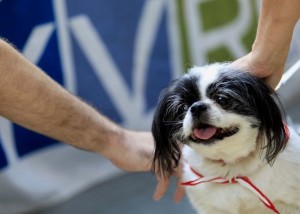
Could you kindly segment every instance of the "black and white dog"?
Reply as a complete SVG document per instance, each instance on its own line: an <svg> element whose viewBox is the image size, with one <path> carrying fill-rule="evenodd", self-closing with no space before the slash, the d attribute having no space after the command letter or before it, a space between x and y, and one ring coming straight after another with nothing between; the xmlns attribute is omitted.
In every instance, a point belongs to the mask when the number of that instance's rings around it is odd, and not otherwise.
<svg viewBox="0 0 300 214"><path fill-rule="evenodd" d="M198 213L205 214L242 214L279 213L300 214L300 138L292 129L287 127L282 118L281 112L278 106L277 97L273 90L260 79L246 72L235 69L229 64L216 63L202 67L193 67L187 74L171 83L161 94L155 114L152 129L156 145L153 168L169 176L178 164L181 157L181 144L185 145L183 149L184 171L182 184L186 186L186 192Z"/></svg>

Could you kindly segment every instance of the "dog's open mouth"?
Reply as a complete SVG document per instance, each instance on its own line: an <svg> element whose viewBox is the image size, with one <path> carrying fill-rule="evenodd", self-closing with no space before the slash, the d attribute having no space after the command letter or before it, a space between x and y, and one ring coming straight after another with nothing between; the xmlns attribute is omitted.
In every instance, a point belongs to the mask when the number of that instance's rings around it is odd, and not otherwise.
<svg viewBox="0 0 300 214"><path fill-rule="evenodd" d="M200 142L215 140L221 140L226 137L229 137L235 134L239 131L239 128L235 126L233 126L226 128L220 128L206 124L201 124L201 125L193 129L192 133L190 137L194 142L202 141Z"/></svg>

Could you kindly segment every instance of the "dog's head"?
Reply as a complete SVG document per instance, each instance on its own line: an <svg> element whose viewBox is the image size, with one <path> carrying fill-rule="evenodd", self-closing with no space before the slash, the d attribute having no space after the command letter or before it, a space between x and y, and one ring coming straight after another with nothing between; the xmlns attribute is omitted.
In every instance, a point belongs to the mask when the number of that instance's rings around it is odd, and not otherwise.
<svg viewBox="0 0 300 214"><path fill-rule="evenodd" d="M249 74L249 73L232 68L229 64L213 64L203 67L193 67L187 74L171 83L161 94L155 114L152 126L152 131L156 144L156 148L154 158L154 168L164 174L166 173L171 174L178 164L181 154L180 143L187 144L194 149L204 157L213 160L223 160L229 163L233 163L243 157L247 157L259 147L268 163L272 163L279 152L284 148L286 136L280 110L274 100L276 96L273 90L269 87L260 79Z"/></svg>

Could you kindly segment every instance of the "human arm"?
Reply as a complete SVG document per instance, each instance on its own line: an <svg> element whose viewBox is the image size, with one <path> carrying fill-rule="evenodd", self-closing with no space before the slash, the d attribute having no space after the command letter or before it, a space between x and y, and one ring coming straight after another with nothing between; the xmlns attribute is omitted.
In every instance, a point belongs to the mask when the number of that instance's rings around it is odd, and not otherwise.
<svg viewBox="0 0 300 214"><path fill-rule="evenodd" d="M150 132L138 132L129 130L122 128L105 117L77 97L67 91L36 66L31 63L10 45L4 41L0 39L0 115L22 126L78 148L103 155L119 168L126 171L150 171L152 163L154 148L154 141ZM168 181L159 180L158 187L155 193L157 199L162 197L168 187Z"/></svg>
<svg viewBox="0 0 300 214"><path fill-rule="evenodd" d="M150 170L153 150L153 140L150 133L136 132L123 129L100 114L94 109L64 89L38 68L26 59L11 46L1 39L0 41L0 115L5 117L27 128L82 149L101 154L109 159L116 165L124 170L133 171L145 171Z"/></svg>
<svg viewBox="0 0 300 214"><path fill-rule="evenodd" d="M259 77L264 78L269 85L273 88L275 88L281 79L284 69L293 33L294 28L300 16L300 0L262 0L261 11L258 24L256 37L252 47L252 51L244 57L237 60L233 64L238 67L246 70Z"/></svg>

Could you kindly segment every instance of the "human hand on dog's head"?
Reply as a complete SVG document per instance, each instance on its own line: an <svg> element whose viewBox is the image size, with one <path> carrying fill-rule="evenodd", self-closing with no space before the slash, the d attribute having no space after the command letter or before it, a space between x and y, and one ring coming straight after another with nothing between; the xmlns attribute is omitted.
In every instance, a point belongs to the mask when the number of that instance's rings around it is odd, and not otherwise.
<svg viewBox="0 0 300 214"><path fill-rule="evenodd" d="M264 79L265 82L274 89L276 88L282 77L284 71L285 61L286 60L278 60L275 62L269 60L265 60L256 54L252 52L250 52L250 53L243 57L238 59L232 63L233 67L250 72L252 74L260 78Z"/></svg>
<svg viewBox="0 0 300 214"><path fill-rule="evenodd" d="M280 1L264 0L262 2L255 39L250 53L234 62L233 65L238 69L245 70L258 77L265 79L266 83L274 89L275 89L279 82L284 71L286 60L288 56L293 35L294 29L300 17L300 0Z"/></svg>

